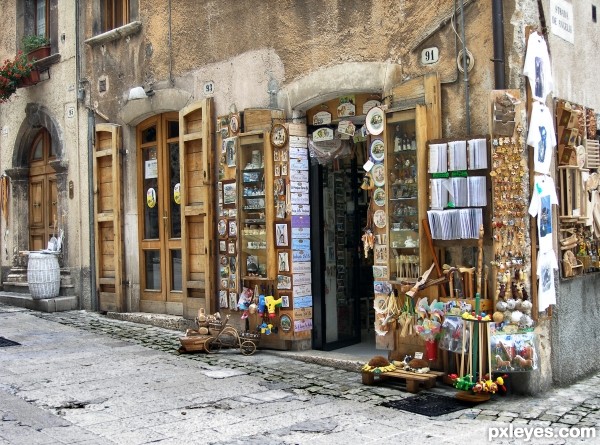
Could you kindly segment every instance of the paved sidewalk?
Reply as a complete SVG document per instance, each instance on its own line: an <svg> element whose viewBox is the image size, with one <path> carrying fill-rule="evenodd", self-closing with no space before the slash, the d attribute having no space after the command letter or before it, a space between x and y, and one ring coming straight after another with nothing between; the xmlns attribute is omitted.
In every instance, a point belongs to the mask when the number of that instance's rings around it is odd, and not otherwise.
<svg viewBox="0 0 600 445"><path fill-rule="evenodd" d="M81 311L42 313L0 304L0 335L28 346L0 348L0 445L12 443L159 443L182 443L181 438L197 438L193 443L236 443L236 431L241 443L369 443L384 438L393 443L461 443L476 436L484 442L489 426L600 427L600 375L596 375L567 388L558 388L537 397L497 397L483 405L434 418L429 418L383 407L380 403L413 396L392 387L362 385L360 375L354 372L291 359L295 354L260 351L249 357L242 356L239 351L227 350L214 354L178 354L180 331L107 318L97 313ZM30 434L26 442L11 435L24 432L17 413L27 408L31 412L26 423ZM580 443L555 438L531 443ZM435 388L435 392L454 394L450 388ZM72 441L57 433L69 430ZM111 403L117 392L119 397L117 405ZM496 443L522 443L513 439ZM409 429L413 435L399 434ZM302 360L312 361L303 354ZM249 416L244 424L242 416Z"/></svg>

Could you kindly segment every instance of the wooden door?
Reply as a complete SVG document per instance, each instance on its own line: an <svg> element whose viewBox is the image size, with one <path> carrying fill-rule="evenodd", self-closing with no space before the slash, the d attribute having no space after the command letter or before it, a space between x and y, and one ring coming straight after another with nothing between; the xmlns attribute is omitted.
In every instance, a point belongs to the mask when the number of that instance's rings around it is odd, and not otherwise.
<svg viewBox="0 0 600 445"><path fill-rule="evenodd" d="M50 136L46 129L41 129L35 139L30 154L29 191L29 251L47 249L49 239L58 233L58 210L56 178L54 169L49 165L49 161L55 158L52 148Z"/></svg>
<svg viewBox="0 0 600 445"><path fill-rule="evenodd" d="M140 265L141 293L140 310L147 312L183 315L181 228L180 167L179 115L174 112L149 118L138 126L137 137L139 166L138 171L139 230L140 244Z"/></svg>
<svg viewBox="0 0 600 445"><path fill-rule="evenodd" d="M123 272L123 257L122 211L121 136L121 127L113 124L97 124L95 130L94 159L93 157L94 211L95 258L97 295L99 311L124 311Z"/></svg>
<svg viewBox="0 0 600 445"><path fill-rule="evenodd" d="M182 257L184 312L185 318L194 318L199 308L204 308L210 313L217 310L214 280L215 276L214 216L212 159L213 155L212 148L213 129L212 122L212 98L208 99L192 104L180 111L179 116L180 129L179 133L180 143L181 173L180 171L181 187L182 223L181 227L182 237Z"/></svg>

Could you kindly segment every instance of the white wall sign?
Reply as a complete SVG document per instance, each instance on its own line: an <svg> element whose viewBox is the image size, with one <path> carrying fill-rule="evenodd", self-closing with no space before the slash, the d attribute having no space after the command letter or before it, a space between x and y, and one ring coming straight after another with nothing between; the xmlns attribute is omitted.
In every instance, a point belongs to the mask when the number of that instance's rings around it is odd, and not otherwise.
<svg viewBox="0 0 600 445"><path fill-rule="evenodd" d="M68 107L67 108L67 118L73 118L75 115L75 107L71 106L70 106Z"/></svg>
<svg viewBox="0 0 600 445"><path fill-rule="evenodd" d="M551 32L561 38L571 43L574 43L573 9L572 4L564 0L551 0L550 4L551 14Z"/></svg>
<svg viewBox="0 0 600 445"><path fill-rule="evenodd" d="M425 65L432 64L438 62L439 58L439 49L436 47L429 47L431 48L426 48L422 50L421 57L421 63Z"/></svg>

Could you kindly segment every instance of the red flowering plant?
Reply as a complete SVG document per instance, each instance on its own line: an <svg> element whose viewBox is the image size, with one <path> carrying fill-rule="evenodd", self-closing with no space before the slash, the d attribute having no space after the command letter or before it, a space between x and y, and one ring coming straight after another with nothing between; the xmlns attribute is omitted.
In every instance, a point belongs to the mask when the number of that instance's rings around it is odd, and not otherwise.
<svg viewBox="0 0 600 445"><path fill-rule="evenodd" d="M33 66L32 62L28 61L27 58L22 51L19 51L13 60L6 59L2 65L0 65L0 103L6 102L14 94L16 90L31 73Z"/></svg>

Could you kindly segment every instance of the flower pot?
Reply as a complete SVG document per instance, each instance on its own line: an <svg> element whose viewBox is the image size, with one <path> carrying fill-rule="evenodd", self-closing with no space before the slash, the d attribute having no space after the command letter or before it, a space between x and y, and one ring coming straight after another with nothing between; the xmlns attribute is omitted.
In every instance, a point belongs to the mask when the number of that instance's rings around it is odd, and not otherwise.
<svg viewBox="0 0 600 445"><path fill-rule="evenodd" d="M437 360L438 342L434 340L426 340L425 343L426 350L425 351L426 355L426 359L430 361L434 361Z"/></svg>
<svg viewBox="0 0 600 445"><path fill-rule="evenodd" d="M20 84L21 87L26 87L34 85L40 82L41 80L39 71L34 69L30 72L29 76L22 78Z"/></svg>
<svg viewBox="0 0 600 445"><path fill-rule="evenodd" d="M29 61L33 61L42 59L47 57L50 56L51 50L51 49L50 45L46 45L38 48L28 53L27 54L27 58Z"/></svg>

